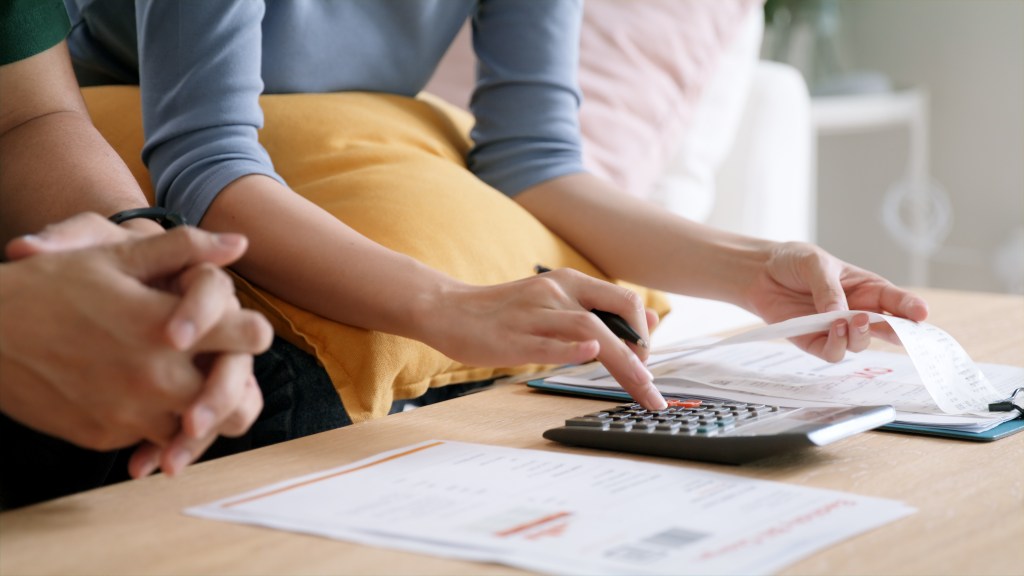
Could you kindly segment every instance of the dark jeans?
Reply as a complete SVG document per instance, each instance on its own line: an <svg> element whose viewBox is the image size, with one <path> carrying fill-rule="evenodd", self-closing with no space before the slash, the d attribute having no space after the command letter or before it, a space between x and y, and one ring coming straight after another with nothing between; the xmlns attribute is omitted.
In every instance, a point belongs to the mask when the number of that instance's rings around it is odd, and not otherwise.
<svg viewBox="0 0 1024 576"><path fill-rule="evenodd" d="M247 433L237 438L220 437L200 459L208 460L352 424L326 372L313 356L276 337L268 352L255 357L254 371L264 397L264 409ZM133 449L99 452L81 448L62 440L34 431L0 413L0 510L10 509L122 481L128 479L127 464ZM394 402L391 413L456 397L489 386L491 381L433 388L420 398Z"/></svg>

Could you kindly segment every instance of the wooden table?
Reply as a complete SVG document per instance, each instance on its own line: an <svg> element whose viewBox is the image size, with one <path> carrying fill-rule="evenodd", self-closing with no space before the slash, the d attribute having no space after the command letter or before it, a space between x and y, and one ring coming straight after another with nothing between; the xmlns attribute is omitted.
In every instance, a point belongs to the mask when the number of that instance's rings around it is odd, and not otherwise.
<svg viewBox="0 0 1024 576"><path fill-rule="evenodd" d="M0 574L479 574L522 573L514 568L444 559L357 545L298 534L183 516L181 509L296 476L341 465L387 450L433 438L548 450L570 450L540 438L543 430L608 402L544 395L515 384L378 420L194 466L178 479L155 476L0 514ZM827 549L785 569L782 574L1024 574L1020 551L1024 542L1024 433L989 444L882 432L869 432L821 449L733 467L652 458L627 457L900 500L918 509L916 514ZM1024 297L926 290L933 311L929 321L951 333L976 361L1024 365Z"/></svg>

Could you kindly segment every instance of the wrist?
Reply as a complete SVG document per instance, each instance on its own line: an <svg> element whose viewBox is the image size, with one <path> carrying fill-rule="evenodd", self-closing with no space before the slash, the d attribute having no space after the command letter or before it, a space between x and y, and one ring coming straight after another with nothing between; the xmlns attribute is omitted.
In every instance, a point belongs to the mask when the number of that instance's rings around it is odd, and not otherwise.
<svg viewBox="0 0 1024 576"><path fill-rule="evenodd" d="M437 349L445 338L444 334L453 323L451 313L459 308L459 302L465 295L471 286L444 274L437 273L435 277L410 299L408 313L410 337L425 343Z"/></svg>
<svg viewBox="0 0 1024 576"><path fill-rule="evenodd" d="M763 274L772 257L776 242L740 236L733 236L713 247L706 261L710 263L706 268L711 273L707 275L707 281L700 293L694 295L725 301L749 310L750 301L749 293L759 276Z"/></svg>

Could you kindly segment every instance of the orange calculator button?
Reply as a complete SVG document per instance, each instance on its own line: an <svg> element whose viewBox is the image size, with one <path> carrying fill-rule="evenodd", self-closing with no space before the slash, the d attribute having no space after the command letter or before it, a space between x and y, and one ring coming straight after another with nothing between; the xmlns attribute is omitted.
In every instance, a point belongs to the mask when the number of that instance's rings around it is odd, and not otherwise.
<svg viewBox="0 0 1024 576"><path fill-rule="evenodd" d="M666 400L669 407L696 408L697 408L702 404L702 400L695 400L690 399L686 400Z"/></svg>

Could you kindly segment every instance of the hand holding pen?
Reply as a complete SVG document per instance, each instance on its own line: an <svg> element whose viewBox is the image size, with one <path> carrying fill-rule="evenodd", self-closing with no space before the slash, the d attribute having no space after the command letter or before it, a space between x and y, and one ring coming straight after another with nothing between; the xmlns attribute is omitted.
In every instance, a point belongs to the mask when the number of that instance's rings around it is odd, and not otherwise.
<svg viewBox="0 0 1024 576"><path fill-rule="evenodd" d="M605 311L591 308L590 312L596 315L617 337L644 349L650 349L647 341L643 338L619 315ZM535 270L537 274L541 274L551 272L551 269L541 265L536 265Z"/></svg>
<svg viewBox="0 0 1024 576"><path fill-rule="evenodd" d="M597 357L630 395L645 408L660 410L667 406L663 397L653 384L653 377L643 364L650 347L648 339L642 336L620 315L609 311L591 307L590 312L616 337L634 346L638 354L629 354L627 361L632 367L634 376L632 385L628 384L618 375L612 365L614 358L609 359L609 354L599 353ZM657 315L641 307L644 311L644 333L648 332L647 327L657 325ZM535 265L536 274L551 274L552 270L542 265ZM628 292L631 297L638 299L635 293Z"/></svg>
<svg viewBox="0 0 1024 576"><path fill-rule="evenodd" d="M646 309L640 297L633 291L568 268L562 268L496 285L473 285L443 280L437 287L426 291L419 306L424 312L413 317L419 329L408 334L462 363L475 366L515 366L527 364L561 365L585 363L597 359L637 402L649 409L663 409L667 404L653 384L653 378L645 365L649 328L657 323L657 315ZM590 311L597 310L609 313L599 315Z"/></svg>

